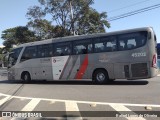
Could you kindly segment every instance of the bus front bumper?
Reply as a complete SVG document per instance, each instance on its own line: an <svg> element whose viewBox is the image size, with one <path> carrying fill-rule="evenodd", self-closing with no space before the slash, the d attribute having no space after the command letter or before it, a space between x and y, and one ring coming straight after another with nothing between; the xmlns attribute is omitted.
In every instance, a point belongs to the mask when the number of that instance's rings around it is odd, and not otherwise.
<svg viewBox="0 0 160 120"><path fill-rule="evenodd" d="M15 80L15 76L12 72L8 72L8 80Z"/></svg>

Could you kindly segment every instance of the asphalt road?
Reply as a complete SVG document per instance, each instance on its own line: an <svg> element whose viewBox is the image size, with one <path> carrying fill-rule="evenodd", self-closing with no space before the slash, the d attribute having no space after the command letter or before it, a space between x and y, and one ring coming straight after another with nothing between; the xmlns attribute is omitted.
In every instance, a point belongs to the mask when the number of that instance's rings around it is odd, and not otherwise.
<svg viewBox="0 0 160 120"><path fill-rule="evenodd" d="M52 82L38 81L33 82L30 84L25 84L19 81L8 81L5 76L0 76L0 111L59 111L56 114L54 119L85 119L89 120L96 119L105 119L103 120L109 119L106 113L102 113L105 111L117 112L123 111L122 114L125 114L124 111L131 111L130 113L138 111L151 112L160 111L160 77L155 77L150 79L136 80L129 81L125 80L117 80L112 83L105 85L96 85L89 81L56 81ZM141 117L139 116L138 120L156 120L160 119L155 116L145 117ZM130 120L129 116L118 117L121 119ZM113 120L116 119L116 113L110 114ZM94 113L86 114L80 111L91 111ZM64 112L69 116L75 116L73 117L68 117L64 116ZM68 111L74 111L74 113L68 113ZM160 115L160 112L153 114ZM138 115L141 113L137 113Z"/></svg>

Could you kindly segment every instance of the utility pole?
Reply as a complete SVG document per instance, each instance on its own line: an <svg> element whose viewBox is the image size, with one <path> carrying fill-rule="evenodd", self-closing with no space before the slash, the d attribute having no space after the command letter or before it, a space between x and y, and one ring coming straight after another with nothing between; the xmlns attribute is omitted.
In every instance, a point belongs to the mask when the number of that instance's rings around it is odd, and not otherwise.
<svg viewBox="0 0 160 120"><path fill-rule="evenodd" d="M70 11L71 15L71 24L72 30L74 37L76 35L75 33L75 29L74 26L75 28L74 24L73 15L72 2L73 1L69 0Z"/></svg>
<svg viewBox="0 0 160 120"><path fill-rule="evenodd" d="M74 19L73 15L72 2L72 0L68 0L69 2L70 13L71 19L71 27L74 37L76 35L75 33L75 29L74 26L75 28L74 24L74 20L73 17ZM64 0L57 0L57 1L62 3L62 4L66 1Z"/></svg>

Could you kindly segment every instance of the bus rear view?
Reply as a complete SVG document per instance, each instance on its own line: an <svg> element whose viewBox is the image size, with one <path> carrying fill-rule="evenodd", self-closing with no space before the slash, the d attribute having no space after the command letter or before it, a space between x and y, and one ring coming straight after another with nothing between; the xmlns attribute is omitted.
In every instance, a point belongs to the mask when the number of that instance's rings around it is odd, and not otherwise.
<svg viewBox="0 0 160 120"><path fill-rule="evenodd" d="M148 28L144 29L140 29L136 32L133 33L129 35L129 34L124 35L124 37L119 37L119 43L121 40L124 41L124 44L127 44L128 49L125 50L120 53L126 55L123 55L126 60L127 63L128 61L128 65L124 65L124 73L126 78L129 79L138 79L147 78L151 78L157 75L157 55L156 46L157 42L156 41L156 37L152 28ZM125 43L126 42L128 43Z"/></svg>

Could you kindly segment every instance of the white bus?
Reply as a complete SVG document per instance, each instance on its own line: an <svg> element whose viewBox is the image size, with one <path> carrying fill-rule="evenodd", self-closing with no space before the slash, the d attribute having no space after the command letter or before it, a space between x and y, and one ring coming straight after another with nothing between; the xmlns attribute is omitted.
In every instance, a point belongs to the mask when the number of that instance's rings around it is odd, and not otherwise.
<svg viewBox="0 0 160 120"><path fill-rule="evenodd" d="M157 66L156 37L154 31L150 26L145 28L141 28L119 31L107 33L77 36L58 38L28 43L23 44L12 50L9 56L8 75L8 80L21 80L25 81L38 80L45 80L49 81L58 80L84 80L89 79L94 81L99 84L107 83L116 79L137 79L150 78L156 76L157 72Z"/></svg>

